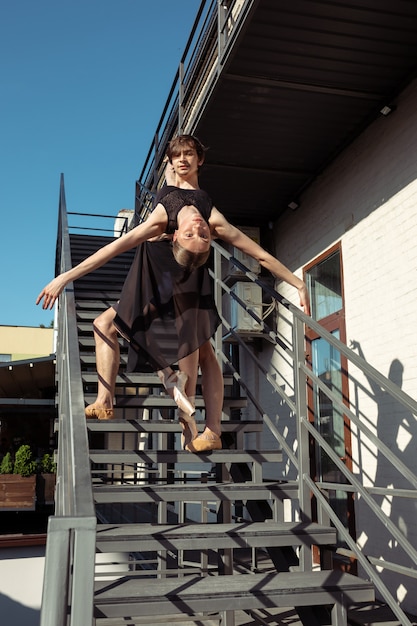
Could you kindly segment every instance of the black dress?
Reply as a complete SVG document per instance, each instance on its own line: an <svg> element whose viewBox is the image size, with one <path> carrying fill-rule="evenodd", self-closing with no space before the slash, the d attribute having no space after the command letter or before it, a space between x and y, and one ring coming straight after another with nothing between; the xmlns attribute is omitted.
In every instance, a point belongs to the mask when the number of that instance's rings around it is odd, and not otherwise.
<svg viewBox="0 0 417 626"><path fill-rule="evenodd" d="M129 341L128 371L155 371L172 365L182 358L192 353L211 337L220 323L220 319L213 299L213 286L206 264L189 274L174 260L170 238L156 241L147 241L138 246L135 257L123 287L114 322L117 329ZM161 203L168 214L167 235L173 234L177 227L177 215L183 206L194 205L207 223L210 215L212 203L207 193L202 190L186 190L165 185L157 194L154 205Z"/></svg>

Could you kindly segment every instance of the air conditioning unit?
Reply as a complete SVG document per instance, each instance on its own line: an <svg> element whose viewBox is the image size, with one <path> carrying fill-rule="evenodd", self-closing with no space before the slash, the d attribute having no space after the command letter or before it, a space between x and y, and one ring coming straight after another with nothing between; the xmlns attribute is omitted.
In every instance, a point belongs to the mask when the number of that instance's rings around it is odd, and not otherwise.
<svg viewBox="0 0 417 626"><path fill-rule="evenodd" d="M231 296L227 296L230 300L230 323L233 330L240 333L260 332L264 327L258 322L235 300ZM258 318L262 319L262 290L260 286L251 282L236 282L232 287L231 291L250 308L254 311Z"/></svg>

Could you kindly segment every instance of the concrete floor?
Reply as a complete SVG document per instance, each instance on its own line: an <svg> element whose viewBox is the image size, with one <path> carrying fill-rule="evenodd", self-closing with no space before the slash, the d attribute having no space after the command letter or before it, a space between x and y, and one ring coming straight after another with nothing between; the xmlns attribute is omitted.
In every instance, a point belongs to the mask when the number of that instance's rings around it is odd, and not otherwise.
<svg viewBox="0 0 417 626"><path fill-rule="evenodd" d="M19 548L0 548L0 616L7 616L4 626L39 626L40 612L43 580L45 548L41 546ZM4 618L0 618L2 624Z"/></svg>

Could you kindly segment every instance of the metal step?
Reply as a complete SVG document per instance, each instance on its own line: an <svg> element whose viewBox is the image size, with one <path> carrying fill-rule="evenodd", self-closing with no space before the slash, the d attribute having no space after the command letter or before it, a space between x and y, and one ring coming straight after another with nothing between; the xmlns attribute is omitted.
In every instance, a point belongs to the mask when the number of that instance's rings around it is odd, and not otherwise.
<svg viewBox="0 0 417 626"><path fill-rule="evenodd" d="M164 550L190 550L240 548L253 548L313 545L334 545L336 541L336 530L332 527L327 527L312 523L284 522L271 522L256 522L196 524L154 524L98 525L97 530L97 539L96 546L102 552L138 552Z"/></svg>
<svg viewBox="0 0 417 626"><path fill-rule="evenodd" d="M93 493L96 504L121 503L133 503L184 502L200 502L204 501L217 502L226 502L264 500L281 501L291 499L298 499L298 482L281 482L277 481L269 483L257 483L253 482L237 483L211 483L207 484L195 483L160 485L147 485L121 484L107 485L103 483L93 483Z"/></svg>
<svg viewBox="0 0 417 626"><path fill-rule="evenodd" d="M110 302L101 300L97 300L93 299L84 298L81 300L77 300L76 303L77 318L80 314L82 316L83 313L96 312L97 314L105 310L115 302Z"/></svg>
<svg viewBox="0 0 417 626"><path fill-rule="evenodd" d="M87 352L89 353L82 353L81 351L80 356L81 366L90 366L94 367L94 372L97 377L96 368L96 357L95 353ZM126 366L127 362L127 358L126 354L121 353L120 360L120 364L122 368Z"/></svg>
<svg viewBox="0 0 417 626"><path fill-rule="evenodd" d="M78 303L83 298L90 300L95 299L100 300L104 300L109 301L112 305L119 300L120 296L120 290L114 289L112 285L107 288L105 286L101 289L97 289L95 283L92 284L91 288L85 285L84 286L78 285L76 281L74 285L75 296Z"/></svg>
<svg viewBox="0 0 417 626"><path fill-rule="evenodd" d="M78 338L78 342L80 347L80 350L84 349L88 349L95 350L95 345L94 338L89 336L82 336ZM119 344L123 345L124 342L123 342L122 338L119 338Z"/></svg>
<svg viewBox="0 0 417 626"><path fill-rule="evenodd" d="M157 374L136 372L126 372L122 374L119 373L116 380L116 384L121 385L135 386L135 385L147 387L157 387L164 389L163 383L162 383ZM82 377L83 383L90 384L97 383L98 379L97 372L83 372ZM223 377L223 382L224 386L231 386L233 382L233 377L225 375ZM91 358L87 361L84 356L82 359L85 363L88 362L93 365L95 361L94 357L90 354ZM201 374L197 381L197 385L202 383Z"/></svg>
<svg viewBox="0 0 417 626"><path fill-rule="evenodd" d="M162 464L167 463L195 464L238 463L251 463L260 464L270 462L276 463L282 461L282 453L278 450L261 451L253 450L233 450L227 449L205 452L193 453L181 450L115 450L102 449L98 450L90 450L89 454L91 462L98 464L113 465L125 464L134 465L140 463Z"/></svg>
<svg viewBox="0 0 417 626"><path fill-rule="evenodd" d="M335 606L332 622L333 626L342 626L346 624L346 606L362 602L372 602L374 598L374 591L371 583L360 579L352 575L334 571L298 572L271 574L245 574L221 576L186 576L179 578L140 580L133 576L125 576L117 580L96 582L94 598L96 626L105 624L105 618L119 617L129 619L131 624L135 616L143 616L164 615L177 613L194 614L200 612L259 609L267 607L293 607L330 605Z"/></svg>
<svg viewBox="0 0 417 626"><path fill-rule="evenodd" d="M103 303L103 306L99 308L95 307L93 308L89 308L77 309L77 326L81 323L88 324L92 327L94 321L98 315L109 308L110 304Z"/></svg>
<svg viewBox="0 0 417 626"><path fill-rule="evenodd" d="M91 432L134 433L138 434L147 433L177 433L179 430L179 423L175 420L133 420L115 419L110 421L96 420L87 420L87 429ZM259 420L244 420L240 421L222 421L222 433L246 433L261 432L263 429L263 422ZM199 431L203 431L205 425L205 421L196 421L197 427Z"/></svg>
<svg viewBox="0 0 417 626"><path fill-rule="evenodd" d="M146 408L152 408L156 409L171 408L176 409L177 406L173 399L165 395L154 395L134 396L120 395L116 394L115 410L117 415L117 409L128 408L135 408L139 409ZM226 409L239 409L247 407L247 398L231 398L225 397L223 403L223 412ZM195 400L195 409L205 409L205 404L203 398L197 396ZM87 405L92 404L96 398L94 394L85 394L84 398Z"/></svg>

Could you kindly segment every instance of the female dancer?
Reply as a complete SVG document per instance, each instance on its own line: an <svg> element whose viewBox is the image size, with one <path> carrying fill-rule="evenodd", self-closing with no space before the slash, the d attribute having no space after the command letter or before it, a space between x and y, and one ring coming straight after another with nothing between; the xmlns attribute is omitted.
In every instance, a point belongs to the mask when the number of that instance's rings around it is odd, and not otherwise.
<svg viewBox="0 0 417 626"><path fill-rule="evenodd" d="M86 409L86 416L110 420L113 416L113 399L115 382L119 364L119 350L116 328L129 340L136 363L129 362L130 368L142 371L145 367L157 370L167 390L174 398L180 410L180 420L184 423L187 449L198 452L221 448L220 433L220 422L223 399L223 384L222 375L209 340L218 324L219 320L207 281L208 273L204 264L209 256L211 240L218 237L253 257L275 276L298 288L301 306L309 313L309 303L306 285L280 262L234 226L213 206L209 197L198 185L198 171L204 161L204 147L194 136L184 135L176 138L169 144L167 155L175 177L175 186L169 185L159 191L155 208L145 222L134 228L125 236L110 243L67 272L57 277L42 290L37 299L37 304L43 300L43 308L51 308L59 295L67 284L103 265L113 257L135 246L139 246L117 307L108 309L94 323L99 382L97 400ZM201 367L203 392L206 406L206 429L198 437L193 416L192 398L195 394L198 363ZM170 243L164 235L172 236L175 262L168 262ZM180 372L174 372L171 365L178 361Z"/></svg>

